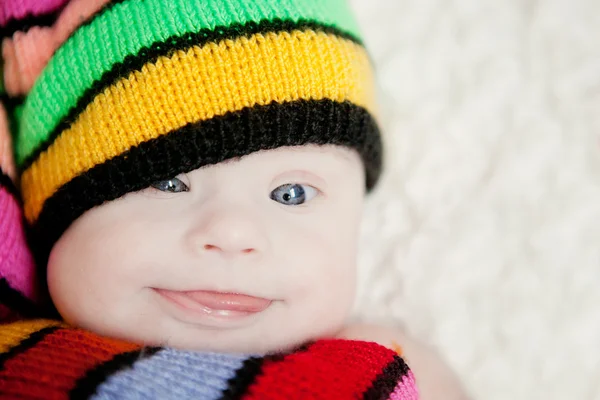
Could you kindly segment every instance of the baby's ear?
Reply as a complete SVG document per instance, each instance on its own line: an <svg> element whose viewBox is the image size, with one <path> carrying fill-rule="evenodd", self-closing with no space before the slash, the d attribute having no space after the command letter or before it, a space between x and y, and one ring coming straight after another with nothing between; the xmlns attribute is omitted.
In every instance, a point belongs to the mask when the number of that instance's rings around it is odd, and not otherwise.
<svg viewBox="0 0 600 400"><path fill-rule="evenodd" d="M23 213L19 194L16 183L16 170L12 153L12 147L6 110L0 102L0 321L20 317L37 316L37 304L39 299L38 282L33 259L28 247L25 234Z"/></svg>

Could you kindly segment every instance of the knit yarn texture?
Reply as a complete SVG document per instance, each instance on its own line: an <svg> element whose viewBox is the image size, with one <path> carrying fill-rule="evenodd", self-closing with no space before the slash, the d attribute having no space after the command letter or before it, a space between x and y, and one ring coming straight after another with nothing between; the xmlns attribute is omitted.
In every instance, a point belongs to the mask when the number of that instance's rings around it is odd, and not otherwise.
<svg viewBox="0 0 600 400"><path fill-rule="evenodd" d="M2 42L3 71L0 75L4 77L4 89L9 96L16 97L23 97L30 91L36 80L54 53L81 23L85 20L110 0L70 0L63 8L45 18L30 18L26 17L22 20L15 20L4 26L0 23L0 37L5 36ZM29 5L32 13L45 2L36 0L31 2L21 2L22 6ZM9 0L7 4L18 3Z"/></svg>
<svg viewBox="0 0 600 400"><path fill-rule="evenodd" d="M23 220L22 201L19 190L18 174L13 155L13 144L10 128L14 128L9 115L18 110L23 100L21 96L29 90L23 84L30 84L34 81L54 50L49 44L56 43L56 48L61 43L57 36L48 41L47 33L53 30L52 26L62 21L61 28L53 31L69 30L73 31L80 22L73 21L69 27L61 16L69 14L82 16L82 12L73 12L74 6L82 0L74 0L67 6L65 0L1 0L0 5L0 39L2 47L2 58L0 64L0 320L4 321L40 315L45 299L32 256L28 248Z"/></svg>
<svg viewBox="0 0 600 400"><path fill-rule="evenodd" d="M5 108L0 104L0 306L0 319L13 318L19 316L26 316L34 314L34 305L39 300L38 291L38 282L34 265L33 259L27 245L22 215L20 197L14 181L16 174L11 151L11 141L8 129Z"/></svg>
<svg viewBox="0 0 600 400"><path fill-rule="evenodd" d="M382 146L378 127L371 64L349 7L344 0L130 0L109 2L74 32L54 54L17 112L16 162L22 172L21 185L26 220L31 226L36 249L43 259L70 224L88 209L181 173L261 150L310 144L347 146L357 150L364 163L367 189L372 188L380 175Z"/></svg>
<svg viewBox="0 0 600 400"><path fill-rule="evenodd" d="M53 321L36 320L24 322L18 322L0 327L0 394L1 398L50 399L226 399L287 400L324 399L368 399L417 400L418 394L412 373L401 358L394 352L375 343L334 339L314 341L291 353L263 356L188 351L154 347L142 347L125 342L101 337L86 331L67 327Z"/></svg>
<svg viewBox="0 0 600 400"><path fill-rule="evenodd" d="M58 10L60 10L68 0L3 0L0 3L0 37L7 36L11 33L18 30L24 30L28 27L39 25L46 25L51 23L54 19Z"/></svg>
<svg viewBox="0 0 600 400"><path fill-rule="evenodd" d="M348 146L357 150L364 161L368 189L376 183L381 167L381 144L377 127L370 63L347 5L342 0L260 1L172 1L133 0L5 1L0 6L4 85L16 139L15 169L4 108L0 117L0 230L0 248L0 319L35 316L35 268L26 247L21 211L22 204L36 244L47 252L72 221L88 209L173 175L264 149L307 144ZM374 343L342 340L318 340L291 353L266 356L210 353L142 346L99 336L55 321L31 319L0 325L0 398L51 399L171 399L418 399L414 376L398 354ZM22 196L13 182L20 171Z"/></svg>
<svg viewBox="0 0 600 400"><path fill-rule="evenodd" d="M14 162L10 128L15 129L14 119L21 110L24 97L29 91L52 55L56 50L82 22L106 4L109 0L73 0L69 1L43 0L30 1L24 0L2 0L0 4L0 34L2 53L2 59L0 63L0 319L4 321L24 317L41 316L47 302L47 293L38 276L30 251L28 250L23 219L22 202L18 187L18 172Z"/></svg>

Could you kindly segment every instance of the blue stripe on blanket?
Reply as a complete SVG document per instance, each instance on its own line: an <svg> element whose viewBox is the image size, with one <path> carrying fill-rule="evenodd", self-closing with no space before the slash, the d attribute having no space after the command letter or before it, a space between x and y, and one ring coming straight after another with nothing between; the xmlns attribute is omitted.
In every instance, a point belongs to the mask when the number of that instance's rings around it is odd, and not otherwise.
<svg viewBox="0 0 600 400"><path fill-rule="evenodd" d="M228 382L249 356L203 352L196 352L171 349L162 349L152 356L138 360L130 368L117 372L98 387L92 399L126 399L218 399L223 391L228 387Z"/></svg>

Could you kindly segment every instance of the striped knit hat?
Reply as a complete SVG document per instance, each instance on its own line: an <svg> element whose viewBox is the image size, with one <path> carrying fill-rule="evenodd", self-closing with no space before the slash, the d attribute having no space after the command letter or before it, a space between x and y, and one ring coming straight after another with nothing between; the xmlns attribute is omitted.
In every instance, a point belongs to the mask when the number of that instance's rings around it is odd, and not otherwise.
<svg viewBox="0 0 600 400"><path fill-rule="evenodd" d="M371 65L349 7L344 0L112 0L74 32L56 52L33 86L18 114L16 161L20 171L25 216L28 221L42 257L46 257L53 245L72 222L89 209L178 174L261 150L308 144L336 144L356 149L364 162L367 189L372 188L379 176L381 165L381 141L375 118L375 104Z"/></svg>
<svg viewBox="0 0 600 400"><path fill-rule="evenodd" d="M3 0L0 4L0 37L9 36L14 32L26 30L26 27L38 26L39 25L43 26L51 24L55 19L57 11L61 9L68 0Z"/></svg>
<svg viewBox="0 0 600 400"><path fill-rule="evenodd" d="M70 0L67 5L67 0L0 0L0 35L2 54L0 61L0 319L19 317L31 317L39 314L47 299L44 286L39 284L33 259L27 247L23 222L22 202L20 198L9 129L10 124L7 117L22 100L31 88L53 53L83 21L109 0Z"/></svg>
<svg viewBox="0 0 600 400"><path fill-rule="evenodd" d="M26 95L29 91L55 51L83 21L109 1L107 0L40 0L1 0L0 5L0 37L4 37L2 45L3 73L5 90L8 95L14 98Z"/></svg>
<svg viewBox="0 0 600 400"><path fill-rule="evenodd" d="M33 304L38 302L37 280L32 257L27 247L19 196L14 181L16 173L12 157L11 142L8 132L8 122L4 107L0 103L0 321L16 316L14 311L18 309L18 314L25 316L33 314Z"/></svg>

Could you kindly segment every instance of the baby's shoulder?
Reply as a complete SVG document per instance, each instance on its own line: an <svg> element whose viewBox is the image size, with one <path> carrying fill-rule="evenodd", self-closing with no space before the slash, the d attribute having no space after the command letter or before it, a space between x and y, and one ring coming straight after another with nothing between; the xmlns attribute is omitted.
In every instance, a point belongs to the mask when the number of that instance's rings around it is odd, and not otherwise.
<svg viewBox="0 0 600 400"><path fill-rule="evenodd" d="M356 323L345 326L337 335L338 338L375 342L396 352L404 358L414 374L419 390L421 400L465 400L469 398L457 377L451 370L436 351L408 334L402 328L376 324Z"/></svg>

